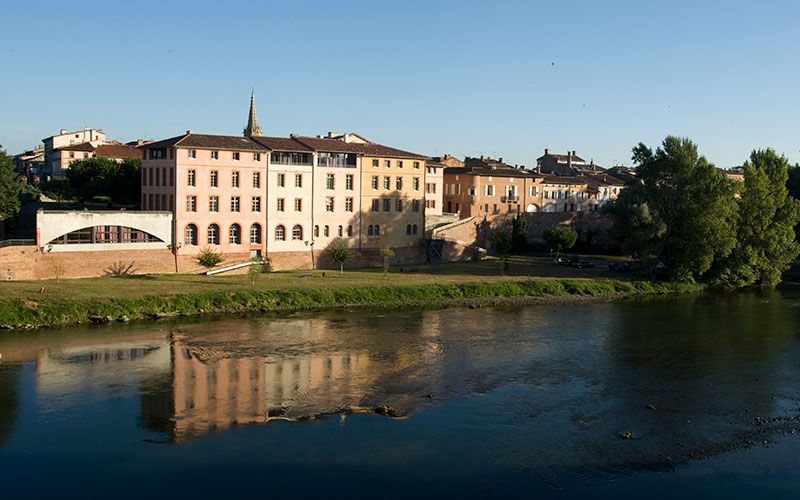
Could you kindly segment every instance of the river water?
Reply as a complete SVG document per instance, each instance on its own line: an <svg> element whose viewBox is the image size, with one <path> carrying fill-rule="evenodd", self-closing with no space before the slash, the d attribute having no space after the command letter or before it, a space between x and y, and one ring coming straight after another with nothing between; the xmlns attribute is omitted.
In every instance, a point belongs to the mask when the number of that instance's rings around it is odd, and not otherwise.
<svg viewBox="0 0 800 500"><path fill-rule="evenodd" d="M379 495L383 497L494 496L670 497L683 495L798 497L800 483L800 292L783 290L559 306L397 311L361 311L113 325L0 335L0 491L4 498L59 496L98 497L280 495ZM376 414L373 407L393 406L400 418Z"/></svg>

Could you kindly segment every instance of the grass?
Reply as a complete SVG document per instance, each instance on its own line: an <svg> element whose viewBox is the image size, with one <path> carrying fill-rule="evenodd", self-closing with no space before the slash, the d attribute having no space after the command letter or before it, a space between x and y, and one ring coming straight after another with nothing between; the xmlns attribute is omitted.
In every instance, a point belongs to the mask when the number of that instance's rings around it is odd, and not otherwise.
<svg viewBox="0 0 800 500"><path fill-rule="evenodd" d="M255 311L280 311L355 306L427 303L443 304L462 301L557 297L614 297L638 294L659 294L689 291L687 287L638 281L630 277L610 276L604 267L583 270L554 266L549 258L512 257L510 269L501 277L499 262L492 261L396 267L387 277L378 269L348 270L340 277L338 271L318 270L310 277L302 277L299 271L278 272L260 276L254 285L247 275L212 276L179 274L134 276L121 278L105 277L65 280L0 282L0 325L32 326L64 325L85 322L91 315L116 317L124 316L133 319L169 314L185 315Z"/></svg>

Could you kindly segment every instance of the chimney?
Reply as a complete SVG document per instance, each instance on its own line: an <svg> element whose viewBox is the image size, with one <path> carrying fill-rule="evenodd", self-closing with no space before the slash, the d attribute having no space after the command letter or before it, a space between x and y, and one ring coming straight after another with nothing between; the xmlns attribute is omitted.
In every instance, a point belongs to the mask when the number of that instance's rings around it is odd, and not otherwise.
<svg viewBox="0 0 800 500"><path fill-rule="evenodd" d="M567 152L567 162L568 168L570 168L571 170L572 164L572 152L568 151Z"/></svg>
<svg viewBox="0 0 800 500"><path fill-rule="evenodd" d="M186 135L192 134L194 132L191 130L187 130L186 133Z"/></svg>
<svg viewBox="0 0 800 500"><path fill-rule="evenodd" d="M572 150L572 156L577 156L576 151L577 150Z"/></svg>
<svg viewBox="0 0 800 500"><path fill-rule="evenodd" d="M544 150L544 154L546 157L549 153L549 152L548 148L545 148Z"/></svg>
<svg viewBox="0 0 800 500"><path fill-rule="evenodd" d="M499 159L499 163L503 164L501 163L503 163L503 159L501 156Z"/></svg>

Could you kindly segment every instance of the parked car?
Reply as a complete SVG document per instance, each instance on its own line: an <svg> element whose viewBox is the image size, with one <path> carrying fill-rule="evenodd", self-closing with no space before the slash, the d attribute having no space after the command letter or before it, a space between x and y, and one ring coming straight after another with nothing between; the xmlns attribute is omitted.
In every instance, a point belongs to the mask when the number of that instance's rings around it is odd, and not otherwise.
<svg viewBox="0 0 800 500"><path fill-rule="evenodd" d="M558 257L553 260L554 265L565 266L569 266L571 261L566 258L562 257Z"/></svg>
<svg viewBox="0 0 800 500"><path fill-rule="evenodd" d="M579 260L578 259L570 261L569 265L576 268L581 269L588 268L592 268L596 267L594 263L590 261L584 260Z"/></svg>
<svg viewBox="0 0 800 500"><path fill-rule="evenodd" d="M618 261L612 262L608 265L609 270L615 272L627 272L636 271L637 267L634 262L624 261Z"/></svg>

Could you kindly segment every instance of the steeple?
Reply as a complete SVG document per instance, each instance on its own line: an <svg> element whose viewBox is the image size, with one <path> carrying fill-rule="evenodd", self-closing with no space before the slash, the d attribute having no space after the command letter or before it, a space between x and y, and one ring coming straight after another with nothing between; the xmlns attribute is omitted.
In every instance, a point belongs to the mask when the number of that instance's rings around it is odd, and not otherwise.
<svg viewBox="0 0 800 500"><path fill-rule="evenodd" d="M245 137L260 136L263 134L259 126L257 120L255 104L254 95L254 89L251 93L251 97L249 113L247 125L243 132Z"/></svg>

